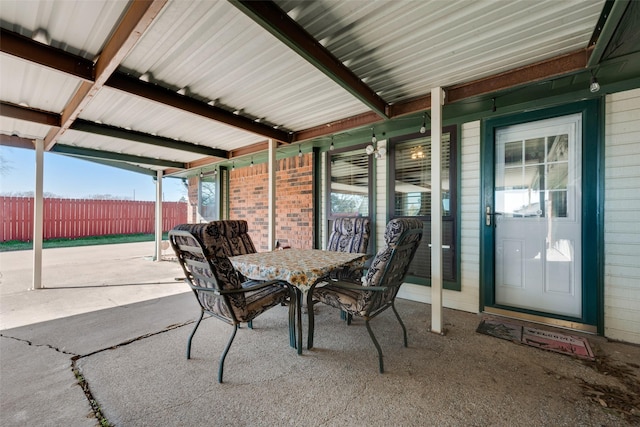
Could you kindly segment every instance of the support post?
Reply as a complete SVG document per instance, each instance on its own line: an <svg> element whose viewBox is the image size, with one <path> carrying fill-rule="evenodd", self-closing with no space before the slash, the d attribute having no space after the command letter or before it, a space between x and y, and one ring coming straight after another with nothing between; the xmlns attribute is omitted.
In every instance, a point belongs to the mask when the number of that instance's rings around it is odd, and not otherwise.
<svg viewBox="0 0 640 427"><path fill-rule="evenodd" d="M442 120L442 106L444 102L444 92L441 87L432 88L431 95L431 209L431 310L432 315L431 326L431 332L443 334L443 303L442 246L442 211L441 166Z"/></svg>
<svg viewBox="0 0 640 427"><path fill-rule="evenodd" d="M33 240L33 280L31 290L40 289L44 287L42 284L42 268L43 234L43 179L44 157L44 140L38 138L35 142L35 181L34 204L34 217Z"/></svg>
<svg viewBox="0 0 640 427"><path fill-rule="evenodd" d="M269 139L268 164L268 244L268 248L270 251L275 249L275 245L276 205L276 154L277 142L273 139Z"/></svg>
<svg viewBox="0 0 640 427"><path fill-rule="evenodd" d="M162 260L162 243L163 229L162 225L163 221L162 214L162 179L163 173L160 169L156 173L156 193L155 216L155 255L154 259L157 263Z"/></svg>

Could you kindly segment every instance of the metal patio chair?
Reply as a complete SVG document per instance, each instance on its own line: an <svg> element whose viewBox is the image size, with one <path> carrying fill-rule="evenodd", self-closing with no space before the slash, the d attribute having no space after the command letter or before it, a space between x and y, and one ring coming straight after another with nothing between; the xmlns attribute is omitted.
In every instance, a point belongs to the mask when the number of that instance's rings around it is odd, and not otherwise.
<svg viewBox="0 0 640 427"><path fill-rule="evenodd" d="M242 283L238 272L234 269L223 248L229 242L222 242L218 245L210 243L210 253L207 257L202 241L187 230L174 230L169 231L169 239L185 275L185 282L191 287L201 308L200 316L188 340L187 347L187 359L190 359L192 339L206 313L233 326L233 331L220 358L218 373L218 382L222 383L223 377L224 361L235 337L240 323L247 322L251 329L253 319L272 307L284 303L289 303L289 319L290 335L295 316L295 294L284 282L276 281L257 282L251 281Z"/></svg>
<svg viewBox="0 0 640 427"><path fill-rule="evenodd" d="M369 324L370 320L390 307L392 308L403 330L404 346L407 347L407 334L406 329L394 305L395 298L402 284L419 245L423 234L423 222L414 218L398 218L390 221L387 225L384 238L387 246L378 252L372 262L366 275L362 281L339 280L335 281L328 278L326 286L312 288L307 296L309 325L308 340L308 348L313 348L314 322L314 312L312 305L319 302L335 307L345 312L349 315L363 318L370 336L378 352L380 374L384 372L382 350Z"/></svg>

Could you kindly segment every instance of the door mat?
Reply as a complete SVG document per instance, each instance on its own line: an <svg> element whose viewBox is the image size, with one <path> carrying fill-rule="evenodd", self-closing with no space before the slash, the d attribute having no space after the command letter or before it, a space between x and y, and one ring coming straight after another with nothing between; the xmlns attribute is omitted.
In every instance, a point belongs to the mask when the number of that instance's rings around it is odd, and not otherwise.
<svg viewBox="0 0 640 427"><path fill-rule="evenodd" d="M514 323L510 323L492 319L483 319L479 325L476 332L530 346L563 354L569 355L583 359L594 360L595 358L588 342L585 338L564 334L553 331L538 329Z"/></svg>

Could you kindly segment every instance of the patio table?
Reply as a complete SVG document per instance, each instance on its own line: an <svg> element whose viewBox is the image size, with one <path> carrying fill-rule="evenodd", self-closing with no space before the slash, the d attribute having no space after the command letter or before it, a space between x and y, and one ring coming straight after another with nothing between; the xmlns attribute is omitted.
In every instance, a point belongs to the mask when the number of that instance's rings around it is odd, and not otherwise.
<svg viewBox="0 0 640 427"><path fill-rule="evenodd" d="M254 253L235 256L229 258L233 266L247 278L257 280L279 280L286 281L296 291L297 334L298 336L296 340L294 331L289 331L292 345L296 342L298 354L302 354L301 308L304 294L310 290L312 286L325 279L331 271L347 267L356 268L363 267L368 255L363 253L351 253L310 249L287 249L278 251Z"/></svg>

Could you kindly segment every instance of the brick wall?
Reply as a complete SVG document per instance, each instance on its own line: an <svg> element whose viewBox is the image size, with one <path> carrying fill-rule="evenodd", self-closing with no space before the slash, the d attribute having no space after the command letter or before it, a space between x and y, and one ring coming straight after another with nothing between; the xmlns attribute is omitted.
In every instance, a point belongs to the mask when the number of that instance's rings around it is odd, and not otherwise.
<svg viewBox="0 0 640 427"><path fill-rule="evenodd" d="M313 153L307 153L301 158L297 156L277 161L276 166L276 239L287 242L292 248L313 248ZM229 219L247 219L251 237L258 251L268 251L268 165L264 163L249 167L237 168L230 172L229 197Z"/></svg>

